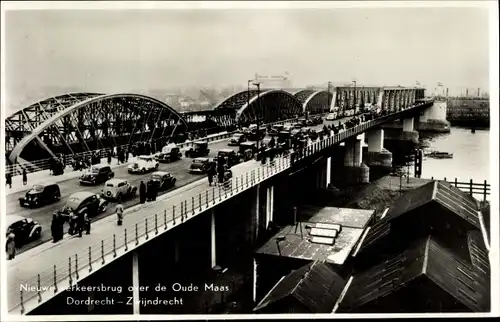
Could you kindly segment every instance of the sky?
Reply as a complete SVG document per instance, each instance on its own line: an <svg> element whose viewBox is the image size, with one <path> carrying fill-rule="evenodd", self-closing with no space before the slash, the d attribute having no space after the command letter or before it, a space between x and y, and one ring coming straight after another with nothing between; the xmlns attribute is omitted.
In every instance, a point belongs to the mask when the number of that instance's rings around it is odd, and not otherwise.
<svg viewBox="0 0 500 322"><path fill-rule="evenodd" d="M243 85L257 73L265 75L278 75L288 71L294 87L331 82L337 84L348 83L355 79L359 85L392 85L413 86L417 80L428 88L434 88L438 81L450 89L450 94L459 94L464 87L488 89L489 83L488 10L478 8L356 8L352 9L302 9L292 10L252 9L204 10L95 11L71 10L7 11L5 23L5 63L6 109L10 111L47 97L71 91L88 91L104 93L153 90L160 91L184 86L215 87Z"/></svg>

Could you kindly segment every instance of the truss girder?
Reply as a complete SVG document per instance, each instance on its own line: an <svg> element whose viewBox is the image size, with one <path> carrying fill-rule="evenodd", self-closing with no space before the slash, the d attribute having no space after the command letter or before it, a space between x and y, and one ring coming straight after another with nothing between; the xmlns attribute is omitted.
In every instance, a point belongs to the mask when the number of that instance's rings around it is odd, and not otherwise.
<svg viewBox="0 0 500 322"><path fill-rule="evenodd" d="M225 109L229 109L238 110L246 104L253 97L257 95L258 91L253 89L249 91L241 91L236 93L225 99L214 107L214 110ZM261 93L265 92L267 90L262 90Z"/></svg>
<svg viewBox="0 0 500 322"><path fill-rule="evenodd" d="M295 93L292 95L302 104L304 104L316 91L317 90L304 89L306 90L302 90Z"/></svg>
<svg viewBox="0 0 500 322"><path fill-rule="evenodd" d="M292 118L302 113L302 105L294 96L287 92L282 90L268 90L250 99L249 103L240 108L236 114L236 123L241 124L254 123L258 121L262 123L268 123L280 120Z"/></svg>
<svg viewBox="0 0 500 322"><path fill-rule="evenodd" d="M333 94L323 90L319 90L312 93L303 103L303 112L307 111L312 114L315 114L327 112L331 109L330 108L329 104L332 102Z"/></svg>
<svg viewBox="0 0 500 322"><path fill-rule="evenodd" d="M14 162L29 145L30 148L22 157L29 160L29 155L35 154L42 152L34 139L38 136L52 152L66 154L113 147L118 145L134 143L138 141L149 141L157 139L164 133L169 133L168 141L175 135L182 134L188 130L187 122L174 109L162 102L147 96L135 94L110 94L108 95L91 95L85 100L73 100L77 103L67 107L65 101L61 97L51 98L54 107L59 106L57 112L49 111L45 108L40 110L39 115L43 115L43 122L41 122L16 144L9 156L10 161Z"/></svg>

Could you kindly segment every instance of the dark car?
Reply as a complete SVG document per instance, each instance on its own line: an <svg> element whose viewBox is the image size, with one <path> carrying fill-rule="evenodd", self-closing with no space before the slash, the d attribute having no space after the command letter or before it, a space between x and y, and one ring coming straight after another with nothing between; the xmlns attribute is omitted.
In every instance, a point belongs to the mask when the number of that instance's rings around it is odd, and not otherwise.
<svg viewBox="0 0 500 322"><path fill-rule="evenodd" d="M152 181L156 184L160 191L161 190L166 190L171 188L175 186L176 180L176 178L172 176L170 172L157 171L159 172L154 172L151 177Z"/></svg>
<svg viewBox="0 0 500 322"><path fill-rule="evenodd" d="M257 151L256 143L252 142L246 142L241 144L240 143L239 152L240 158L244 160L244 161L248 161L252 159Z"/></svg>
<svg viewBox="0 0 500 322"><path fill-rule="evenodd" d="M36 207L41 206L55 202L59 201L61 196L60 189L57 184L50 184L44 185L38 184L33 186L30 190L26 192L25 197L18 198L21 206L22 207Z"/></svg>
<svg viewBox="0 0 500 322"><path fill-rule="evenodd" d="M103 183L110 179L114 177L114 173L108 165L94 165L88 170L80 177L80 185L95 185Z"/></svg>
<svg viewBox="0 0 500 322"><path fill-rule="evenodd" d="M240 159L238 155L234 150L230 149L223 149L218 151L218 157L223 157L226 161L225 165L226 164L228 164L229 167L231 167L239 163Z"/></svg>
<svg viewBox="0 0 500 322"><path fill-rule="evenodd" d="M90 192L84 191L73 193L69 198L68 197L66 204L61 213L64 216L69 214L69 208L74 214L85 213L90 217L94 217L100 213L105 212L107 208L108 202L102 198L97 194Z"/></svg>
<svg viewBox="0 0 500 322"><path fill-rule="evenodd" d="M262 127L256 128L258 127L253 127L250 129L250 133L248 136L249 140L255 141L260 140L264 138L266 134L266 129Z"/></svg>
<svg viewBox="0 0 500 322"><path fill-rule="evenodd" d="M228 143L229 146L237 146L242 143L246 141L247 140L245 134L241 133L235 133L230 139Z"/></svg>
<svg viewBox="0 0 500 322"><path fill-rule="evenodd" d="M191 173L196 173L203 174L207 172L209 170L210 166L210 160L209 158L205 158L199 157L200 158L195 158L190 166L189 171Z"/></svg>
<svg viewBox="0 0 500 322"><path fill-rule="evenodd" d="M268 134L272 136L276 136L283 130L284 126L285 125L280 124L276 124L272 126Z"/></svg>
<svg viewBox="0 0 500 322"><path fill-rule="evenodd" d="M168 144L162 148L162 151L156 156L156 160L159 162L172 162L181 159L182 154L176 144Z"/></svg>
<svg viewBox="0 0 500 322"><path fill-rule="evenodd" d="M40 224L32 219L16 215L7 215L6 218L7 235L12 232L15 236L15 241L16 245L21 245L31 240L38 239L41 235L42 228Z"/></svg>
<svg viewBox="0 0 500 322"><path fill-rule="evenodd" d="M197 141L199 142L194 142L192 146L185 152L185 156L188 157L194 158L207 156L208 155L210 151L208 148L208 143L205 141Z"/></svg>

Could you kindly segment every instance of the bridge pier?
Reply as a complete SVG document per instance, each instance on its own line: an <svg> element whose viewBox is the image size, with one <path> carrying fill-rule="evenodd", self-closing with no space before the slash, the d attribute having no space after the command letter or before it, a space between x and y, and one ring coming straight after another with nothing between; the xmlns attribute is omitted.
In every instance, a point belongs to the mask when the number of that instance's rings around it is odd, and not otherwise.
<svg viewBox="0 0 500 322"><path fill-rule="evenodd" d="M364 136L363 134L353 138L349 139L345 142L344 159L344 164L341 177L344 184L352 184L369 183L369 167L362 162L362 144Z"/></svg>
<svg viewBox="0 0 500 322"><path fill-rule="evenodd" d="M266 189L267 194L266 197L266 216L265 229L267 229L269 225L269 222L273 221L274 217L274 186L271 186Z"/></svg>
<svg viewBox="0 0 500 322"><path fill-rule="evenodd" d="M212 268L216 266L217 265L216 256L216 236L215 215L215 210L213 207L210 211L211 220L210 221L210 226L211 232L210 236L211 254L211 266Z"/></svg>
<svg viewBox="0 0 500 322"><path fill-rule="evenodd" d="M450 123L446 120L447 108L447 101L435 101L432 106L424 110L420 116L417 128L420 131L432 132L437 133L450 133Z"/></svg>
<svg viewBox="0 0 500 322"><path fill-rule="evenodd" d="M368 150L365 156L365 161L367 165L371 167L374 166L389 169L389 171L392 167L392 153L384 148L384 129L377 129L366 133L366 137L368 142Z"/></svg>
<svg viewBox="0 0 500 322"><path fill-rule="evenodd" d="M139 290L140 286L139 277L139 252L137 249L133 251L132 256L132 284L133 288L132 292L133 300L133 315L140 314Z"/></svg>

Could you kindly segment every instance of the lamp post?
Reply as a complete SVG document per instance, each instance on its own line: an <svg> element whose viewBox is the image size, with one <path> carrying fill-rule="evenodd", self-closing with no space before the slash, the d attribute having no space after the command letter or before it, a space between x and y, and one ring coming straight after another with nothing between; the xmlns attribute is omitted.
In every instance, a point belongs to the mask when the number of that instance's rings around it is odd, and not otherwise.
<svg viewBox="0 0 500 322"><path fill-rule="evenodd" d="M257 138L256 145L257 149L259 149L260 133L259 135L260 116L261 111L260 92L260 82L254 80L253 85L257 87L257 96L258 108L258 112L256 113L257 121L256 119L257 129L256 127L257 133Z"/></svg>
<svg viewBox="0 0 500 322"><path fill-rule="evenodd" d="M254 81L252 80L248 80L247 83L247 107L249 106L250 96L250 84Z"/></svg>

